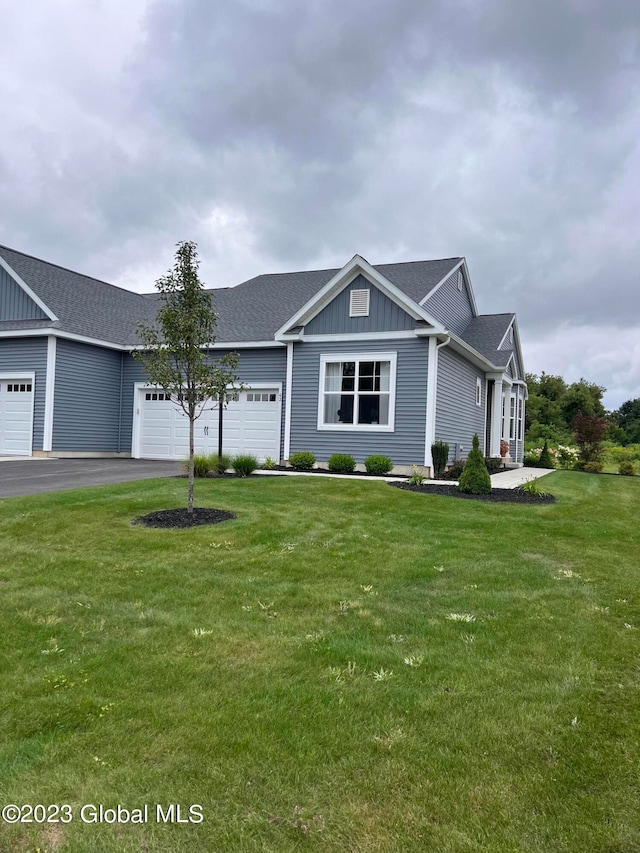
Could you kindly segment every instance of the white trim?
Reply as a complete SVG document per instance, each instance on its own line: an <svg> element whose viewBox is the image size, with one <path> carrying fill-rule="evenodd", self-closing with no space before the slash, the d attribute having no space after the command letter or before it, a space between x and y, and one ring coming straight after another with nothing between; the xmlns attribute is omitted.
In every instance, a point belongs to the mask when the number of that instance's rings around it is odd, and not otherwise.
<svg viewBox="0 0 640 853"><path fill-rule="evenodd" d="M320 355L317 421L317 430L322 431L332 431L357 433L362 432L383 432L387 433L395 431L396 376L397 368L397 352L357 352L344 353L324 353ZM327 424L323 423L324 411L324 392L325 368L327 363L343 362L350 361L358 363L365 361L390 361L389 390L389 424ZM358 392L354 391L354 399Z"/></svg>
<svg viewBox="0 0 640 853"><path fill-rule="evenodd" d="M51 451L52 449L55 388L56 370L57 342L55 335L49 335L47 342L47 357L44 420L43 441L43 451Z"/></svg>
<svg viewBox="0 0 640 853"><path fill-rule="evenodd" d="M500 350L505 342L505 341L510 330L512 330L515 319L515 314L511 320L506 329L504 334L499 343L497 349ZM512 342L514 341L509 341Z"/></svg>
<svg viewBox="0 0 640 853"><path fill-rule="evenodd" d="M476 379L476 389L475 400L476 406L480 407L482 404L482 381L481 377L477 376Z"/></svg>
<svg viewBox="0 0 640 853"><path fill-rule="evenodd" d="M6 330L0 331L0 338L46 337L52 335L61 338L124 352L131 352L143 349L143 345L124 345L113 342L82 335L46 326L41 328ZM283 341L270 340L264 341L216 342L206 348L214 350L273 347L282 347L286 345Z"/></svg>
<svg viewBox="0 0 640 853"><path fill-rule="evenodd" d="M483 440L482 444L483 448L483 456L489 456L489 449L487 446L487 429L488 407L488 393L489 381L485 375L484 384L484 413L483 436ZM490 443L490 436L489 438L489 445Z"/></svg>
<svg viewBox="0 0 640 853"><path fill-rule="evenodd" d="M445 333L444 327L390 281L381 274L360 255L356 255L340 270L278 330L274 336L276 340L287 333L288 329L308 322L319 313L343 290L361 273L373 284L407 313L415 319L423 319L441 333Z"/></svg>
<svg viewBox="0 0 640 853"><path fill-rule="evenodd" d="M410 339L422 336L413 331L409 330L400 330L398 331L368 332L362 333L320 334L303 335L298 339L307 342L352 342L381 340ZM438 334L430 330L429 334Z"/></svg>
<svg viewBox="0 0 640 853"><path fill-rule="evenodd" d="M11 267L0 254L0 265L14 280L25 292L29 297L41 310L45 312L52 321L57 321L58 318Z"/></svg>
<svg viewBox="0 0 640 853"><path fill-rule="evenodd" d="M492 405L490 444L489 452L490 456L496 458L500 457L500 441L502 437L502 403L503 391L502 374L499 378L494 379L494 387Z"/></svg>
<svg viewBox="0 0 640 853"><path fill-rule="evenodd" d="M36 375L35 371L15 370L17 371L0 371L0 382L11 379L24 380L31 383L32 388L31 392L32 398L30 425L29 448L29 456L33 456L33 433L35 405Z"/></svg>
<svg viewBox="0 0 640 853"><path fill-rule="evenodd" d="M465 257L460 262L450 269L449 271L438 283L419 303L422 308L436 292L450 277L458 269L462 268L467 286L467 292L472 309L473 316L478 316L477 306Z"/></svg>
<svg viewBox="0 0 640 853"><path fill-rule="evenodd" d="M294 354L294 346L293 342L288 342L287 347L286 382L285 413L284 436L283 459L288 460L290 453L291 427L292 403L293 362Z"/></svg>
<svg viewBox="0 0 640 853"><path fill-rule="evenodd" d="M435 429L437 390L437 369L438 357L437 340L434 336L429 339L428 351L427 374L427 392L425 422L425 443L424 466L430 468L432 474L433 464L431 446L435 440Z"/></svg>
<svg viewBox="0 0 640 853"><path fill-rule="evenodd" d="M462 267L465 259L461 259L458 263L454 265L428 293L420 300L419 304L423 306L428 300L451 276L455 271Z"/></svg>

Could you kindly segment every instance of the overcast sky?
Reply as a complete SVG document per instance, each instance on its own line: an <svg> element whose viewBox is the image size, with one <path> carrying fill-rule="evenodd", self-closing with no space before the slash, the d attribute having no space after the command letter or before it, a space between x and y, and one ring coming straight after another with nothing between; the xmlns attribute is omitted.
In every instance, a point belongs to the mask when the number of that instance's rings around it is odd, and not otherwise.
<svg viewBox="0 0 640 853"><path fill-rule="evenodd" d="M583 376L608 388L604 403L611 409L640 394L640 6L636 0L309 0L37 0L0 0L1 30L0 243L134 290L148 291L171 264L177 240L197 240L206 286L230 286L259 273L342 266L357 252L374 264L465 255L481 313L517 311L527 371L562 374L570 382Z"/></svg>

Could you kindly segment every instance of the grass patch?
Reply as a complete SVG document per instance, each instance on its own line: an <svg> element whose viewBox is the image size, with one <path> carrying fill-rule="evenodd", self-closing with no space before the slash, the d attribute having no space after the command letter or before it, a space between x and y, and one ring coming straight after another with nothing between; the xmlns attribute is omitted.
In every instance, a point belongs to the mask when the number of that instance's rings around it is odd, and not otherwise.
<svg viewBox="0 0 640 853"><path fill-rule="evenodd" d="M236 512L236 521L185 530L152 530L131 526L131 518L185 503L184 481L159 480L0 501L0 623L3 627L0 714L0 792L5 803L70 803L76 816L71 824L9 826L0 822L0 849L15 851L185 851L402 850L632 853L640 848L637 787L640 728L638 645L640 626L636 520L640 507L639 480L557 472L543 482L560 500L553 506L494 505L412 494L379 483L298 477L198 481L196 503ZM145 804L202 804L202 824L91 825L80 822L79 807L86 803L139 808Z"/></svg>

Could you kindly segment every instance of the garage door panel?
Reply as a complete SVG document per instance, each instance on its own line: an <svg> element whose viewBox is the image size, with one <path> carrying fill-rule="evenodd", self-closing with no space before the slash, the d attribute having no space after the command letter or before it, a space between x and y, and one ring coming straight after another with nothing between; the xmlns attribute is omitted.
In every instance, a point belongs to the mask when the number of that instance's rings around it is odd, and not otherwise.
<svg viewBox="0 0 640 853"><path fill-rule="evenodd" d="M18 376L0 379L0 455L30 455L32 451L33 407L34 403L33 390L33 380Z"/></svg>
<svg viewBox="0 0 640 853"><path fill-rule="evenodd" d="M270 389L260 393L260 401L249 399L255 392L241 392L238 400L230 402L223 415L223 451L230 454L249 453L263 460L268 456L280 458L280 446L281 401L279 392ZM146 399L150 392L141 392L138 413L139 455L144 458L184 459L188 454L189 423L187 416L173 402L163 399ZM195 423L196 453L217 453L219 411L216 406L204 410Z"/></svg>

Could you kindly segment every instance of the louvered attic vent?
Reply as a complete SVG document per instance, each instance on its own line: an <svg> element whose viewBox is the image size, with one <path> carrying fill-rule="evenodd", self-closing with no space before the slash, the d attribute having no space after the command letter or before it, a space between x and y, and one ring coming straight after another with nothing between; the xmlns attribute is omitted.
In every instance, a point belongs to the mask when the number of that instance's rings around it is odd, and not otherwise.
<svg viewBox="0 0 640 853"><path fill-rule="evenodd" d="M350 291L350 317L364 317L369 316L370 289L359 289Z"/></svg>

